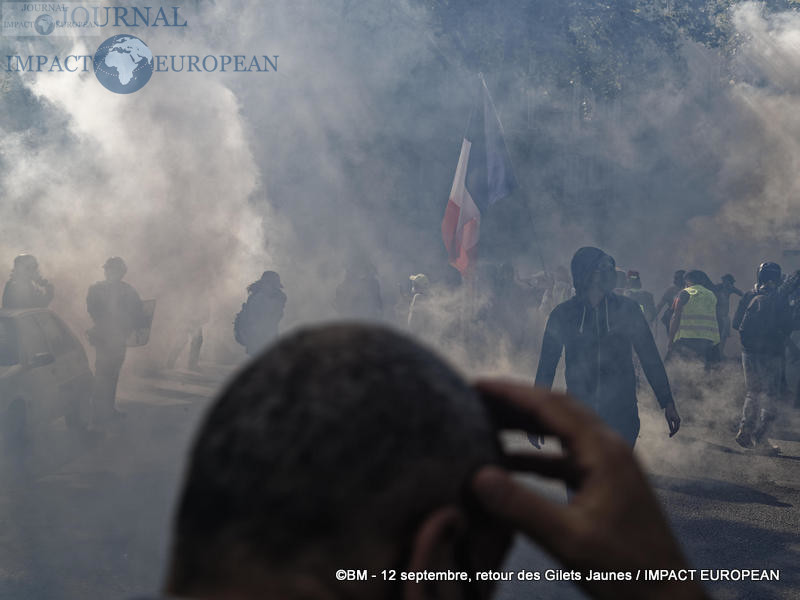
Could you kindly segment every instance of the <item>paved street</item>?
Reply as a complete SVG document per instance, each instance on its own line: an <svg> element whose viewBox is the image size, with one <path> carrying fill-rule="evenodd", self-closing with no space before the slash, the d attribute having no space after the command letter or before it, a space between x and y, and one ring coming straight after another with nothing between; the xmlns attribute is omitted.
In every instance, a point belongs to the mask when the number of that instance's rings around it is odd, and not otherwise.
<svg viewBox="0 0 800 600"><path fill-rule="evenodd" d="M31 466L32 475L24 478L4 464L0 497L0 599L46 599L127 598L155 591L161 581L172 506L187 446L204 408L230 370L206 366L202 375L172 370L150 378L128 376L121 384L121 406L128 416L104 434L76 439L58 422L49 429ZM642 430L637 450L696 569L781 569L781 581L744 584L730 582L709 585L715 599L751 598L760 600L795 599L800 593L800 511L800 411L789 409L772 436L784 451L781 457L750 456L733 442L737 398L712 397L705 406L686 402L680 407L685 424L673 440L666 437L664 422L651 397L641 394ZM504 600L539 598L581 598L581 594L569 583L516 583L501 587L499 597ZM554 566L534 547L519 541L504 570L540 570ZM536 481L533 485L554 498L563 499L563 487ZM509 444L525 448L525 437L513 436Z"/></svg>
<svg viewBox="0 0 800 600"><path fill-rule="evenodd" d="M642 427L636 450L695 569L780 569L780 582L717 582L708 584L707 588L715 599L792 600L800 597L800 452L800 411L785 405L770 438L782 449L780 457L757 456L739 447L734 441L742 402L738 363L731 361L699 400L676 400L683 419L681 430L676 437L669 439L661 412L657 411L655 401L646 391L640 391L639 405ZM521 600L533 597L558 600L584 597L571 583L550 583L516 584L502 587L500 600ZM519 540L507 566L509 570L558 568L537 549ZM564 488L533 481L533 485L560 501L564 500ZM522 436L511 443L518 448L526 447Z"/></svg>

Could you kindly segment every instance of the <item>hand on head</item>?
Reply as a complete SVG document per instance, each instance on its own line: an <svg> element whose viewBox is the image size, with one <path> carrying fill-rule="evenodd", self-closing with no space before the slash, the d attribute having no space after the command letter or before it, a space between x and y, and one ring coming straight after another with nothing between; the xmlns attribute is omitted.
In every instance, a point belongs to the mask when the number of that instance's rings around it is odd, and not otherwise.
<svg viewBox="0 0 800 600"><path fill-rule="evenodd" d="M493 516L531 538L567 567L581 571L628 571L634 574L640 569L681 569L689 567L642 471L625 442L588 410L566 396L519 384L495 381L483 381L477 384L499 429L526 429L532 432L557 436L565 449L563 455L523 454L506 456L508 470L493 466L484 467L473 478L472 489L485 509ZM581 586L595 598L705 598L702 588L693 582L582 582ZM511 469L563 480L574 492L570 504L563 505L547 500L512 477Z"/></svg>

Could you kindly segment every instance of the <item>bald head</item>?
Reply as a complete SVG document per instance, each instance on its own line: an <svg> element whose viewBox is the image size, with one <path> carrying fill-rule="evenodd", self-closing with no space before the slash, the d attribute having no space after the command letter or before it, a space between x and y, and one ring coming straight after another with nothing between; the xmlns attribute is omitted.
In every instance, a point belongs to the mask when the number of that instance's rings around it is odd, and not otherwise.
<svg viewBox="0 0 800 600"><path fill-rule="evenodd" d="M444 505L463 503L462 493L470 474L481 464L497 461L500 451L479 397L455 371L434 354L408 338L381 327L347 324L309 329L287 336L257 358L233 379L209 411L195 441L176 517L169 592L188 596L215 587L224 587L243 566L284 573L328 560L331 565L364 564L380 555L390 562L403 560L417 525L432 511Z"/></svg>

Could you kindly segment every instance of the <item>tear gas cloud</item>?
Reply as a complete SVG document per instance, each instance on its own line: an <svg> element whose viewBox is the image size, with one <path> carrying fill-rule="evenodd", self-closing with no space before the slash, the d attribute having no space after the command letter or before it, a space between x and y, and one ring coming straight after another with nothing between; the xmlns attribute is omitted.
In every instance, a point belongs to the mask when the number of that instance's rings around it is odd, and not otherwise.
<svg viewBox="0 0 800 600"><path fill-rule="evenodd" d="M100 88L91 73L6 75L13 83L4 95L3 177L3 244L8 261L21 250L38 254L43 269L59 286L55 308L83 320L83 289L102 275L98 267L109 254L123 255L130 264L129 278L148 296L160 298L159 317L172 313L185 297L207 297L214 305L220 343L227 337L227 355L233 351L226 329L247 284L269 267L281 271L289 298L284 326L337 316L331 300L347 263L357 255L368 256L377 268L387 305L393 305L411 273L430 272L434 281L452 287L459 277L447 263L438 231L466 118L475 95L470 70L434 38L429 14L414 3L295 3L273 7L259 19L247 3L217 4L191 3L192 31L151 33L148 42L158 53L215 54L234 46L280 56L280 70L265 76L159 74L142 94L119 98ZM674 268L700 266L716 277L729 270L747 282L760 261L798 243L791 214L796 119L792 113L797 15L762 16L755 4L744 4L733 13L734 24L747 40L732 59L687 41L679 52L686 72L679 79L671 62L655 54L647 86L603 100L574 80L569 95L546 79L505 73L487 73L521 185L513 201L484 223L482 246L486 262L513 262L521 276L567 264L575 247L592 243L606 248L622 266L642 270L645 288L665 287ZM77 37L47 40L64 53L91 54L94 38ZM24 54L42 46L6 39L12 53ZM535 155L544 148L563 150L550 156Z"/></svg>

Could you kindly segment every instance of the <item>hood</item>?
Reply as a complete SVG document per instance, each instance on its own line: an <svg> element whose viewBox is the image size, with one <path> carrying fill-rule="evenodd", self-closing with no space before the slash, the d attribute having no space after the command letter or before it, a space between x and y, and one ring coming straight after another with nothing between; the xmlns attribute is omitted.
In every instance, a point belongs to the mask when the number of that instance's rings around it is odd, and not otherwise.
<svg viewBox="0 0 800 600"><path fill-rule="evenodd" d="M571 269L574 287L578 296L583 295L586 291L590 281L592 274L600 263L606 259L610 262L611 268L610 272L611 276L609 283L612 287L607 290L609 292L613 289L616 279L615 266L615 262L613 258L598 248L592 247L582 247L575 254L571 262Z"/></svg>

